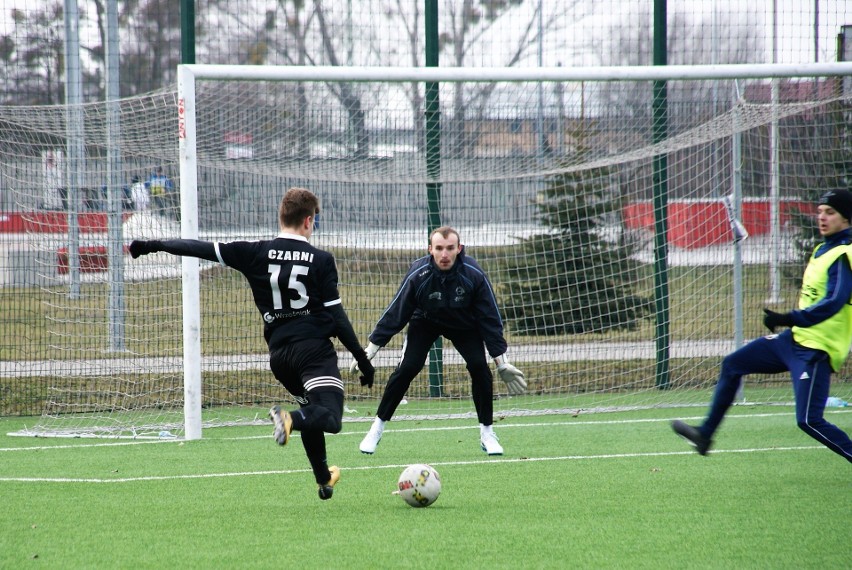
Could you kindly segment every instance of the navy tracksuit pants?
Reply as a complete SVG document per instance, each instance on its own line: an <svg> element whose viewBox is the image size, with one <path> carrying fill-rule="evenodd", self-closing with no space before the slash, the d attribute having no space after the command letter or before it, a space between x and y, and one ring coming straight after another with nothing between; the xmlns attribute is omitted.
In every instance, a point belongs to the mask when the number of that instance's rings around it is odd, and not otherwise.
<svg viewBox="0 0 852 570"><path fill-rule="evenodd" d="M754 340L723 358L719 379L707 418L699 428L704 437L711 438L734 400L743 376L754 373L779 373L789 370L795 397L797 425L806 433L852 463L852 441L846 433L823 418L826 400L829 395L831 369L827 353L803 347L793 341L792 331L788 329L779 334L768 335Z"/></svg>

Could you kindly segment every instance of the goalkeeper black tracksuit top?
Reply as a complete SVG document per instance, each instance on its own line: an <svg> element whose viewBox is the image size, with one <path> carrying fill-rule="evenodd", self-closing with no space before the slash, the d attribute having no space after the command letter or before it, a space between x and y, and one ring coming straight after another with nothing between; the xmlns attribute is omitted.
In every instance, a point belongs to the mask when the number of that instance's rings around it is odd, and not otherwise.
<svg viewBox="0 0 852 570"><path fill-rule="evenodd" d="M384 346L411 321L425 319L438 328L456 331L462 330L478 330L491 357L502 355L508 349L503 334L503 325L494 293L485 273L474 259L466 256L462 249L450 270L441 271L435 264L431 254L417 259L410 267L397 293L379 320L368 340L379 346Z"/></svg>

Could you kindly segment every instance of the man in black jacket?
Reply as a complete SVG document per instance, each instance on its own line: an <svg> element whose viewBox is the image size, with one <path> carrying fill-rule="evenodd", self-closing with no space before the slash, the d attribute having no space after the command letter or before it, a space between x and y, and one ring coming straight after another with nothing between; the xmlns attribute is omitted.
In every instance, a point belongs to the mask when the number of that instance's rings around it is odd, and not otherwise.
<svg viewBox="0 0 852 570"><path fill-rule="evenodd" d="M496 361L498 373L511 394L522 394L527 388L523 373L506 360L507 343L503 335L503 326L493 291L486 275L476 261L464 254L458 231L444 225L433 231L430 237L429 254L415 261L409 269L396 295L379 320L370 336L366 353L369 360L395 335L408 325L402 360L389 379L372 426L360 445L360 450L368 455L374 453L383 433L385 423L390 420L413 380L422 369L431 346L441 335L451 341L466 363L472 382L472 397L479 421L481 448L489 455L502 455L503 450L493 430L493 378L485 351ZM356 360L349 368L353 373L359 369L360 364Z"/></svg>

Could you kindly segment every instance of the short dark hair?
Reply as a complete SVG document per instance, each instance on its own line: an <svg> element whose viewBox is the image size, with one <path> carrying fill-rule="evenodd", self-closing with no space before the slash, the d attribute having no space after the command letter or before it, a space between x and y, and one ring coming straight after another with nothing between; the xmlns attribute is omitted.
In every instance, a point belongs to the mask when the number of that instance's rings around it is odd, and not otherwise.
<svg viewBox="0 0 852 570"><path fill-rule="evenodd" d="M458 232L453 228L449 226L442 226L435 229L430 233L429 240L431 245L431 238L436 234L440 234L443 238L447 239L451 235L455 235L459 243L461 243L460 236Z"/></svg>
<svg viewBox="0 0 852 570"><path fill-rule="evenodd" d="M310 216L315 216L320 213L320 201L318 197L310 191L306 189L297 187L293 187L288 190L283 197L280 203L279 210L279 224L283 227L297 228L304 219Z"/></svg>

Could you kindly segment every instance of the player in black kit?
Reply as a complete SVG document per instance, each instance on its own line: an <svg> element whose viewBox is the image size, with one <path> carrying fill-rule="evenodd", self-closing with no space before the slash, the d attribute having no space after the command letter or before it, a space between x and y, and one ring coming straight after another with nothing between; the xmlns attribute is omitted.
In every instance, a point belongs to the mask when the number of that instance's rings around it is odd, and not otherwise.
<svg viewBox="0 0 852 570"><path fill-rule="evenodd" d="M291 412L283 411L276 405L269 411L275 426L274 436L279 446L289 443L291 430L298 430L319 488L319 497L324 500L331 498L335 484L340 480L340 469L335 466L328 467L324 432L338 433L342 426L344 390L332 337L336 336L358 361L361 385L372 386L375 371L359 342L340 300L336 264L332 255L309 244L316 216L320 211L319 199L310 191L302 188L291 188L284 194L279 207L280 234L275 239L259 241L210 242L188 239L133 241L128 248L133 257L160 252L209 260L240 271L249 282L255 303L264 321L264 336L269 348L271 370L275 377L298 401L300 408Z"/></svg>

